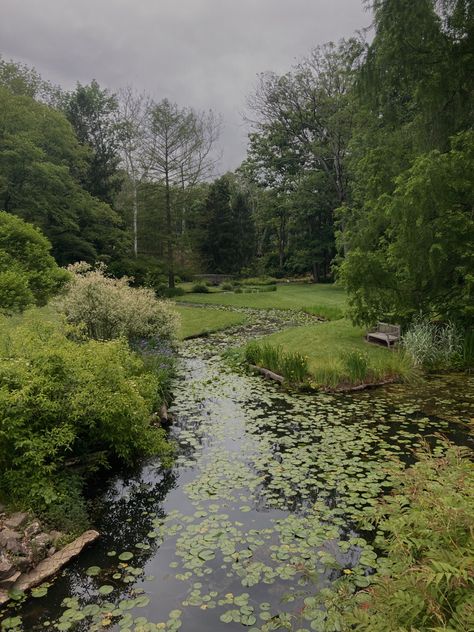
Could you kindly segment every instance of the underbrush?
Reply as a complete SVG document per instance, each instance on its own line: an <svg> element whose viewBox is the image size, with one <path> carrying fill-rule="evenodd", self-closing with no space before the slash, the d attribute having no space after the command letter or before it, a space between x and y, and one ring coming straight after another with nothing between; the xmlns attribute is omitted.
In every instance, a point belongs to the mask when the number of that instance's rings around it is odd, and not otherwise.
<svg viewBox="0 0 474 632"><path fill-rule="evenodd" d="M449 630L463 632L474 629L474 540L473 536L474 514L474 467L469 450L445 444L443 454L425 451L417 454L418 462L408 469L393 473L394 492L381 501L369 515L379 529L375 544L384 554L378 561L376 574L369 589L344 600L342 607L346 612L343 618L352 630L372 632L394 632L400 630Z"/></svg>
<svg viewBox="0 0 474 632"><path fill-rule="evenodd" d="M53 527L70 532L80 531L88 521L86 504L82 496L82 488L87 477L99 468L108 467L112 461L130 464L143 455L159 454L165 462L170 459L172 450L163 429L153 426L154 417L169 386L169 358L162 361L157 356L144 359L130 349L126 340L97 341L86 338L79 328L69 326L61 321L45 322L34 311L17 326L1 328L0 341L0 487L7 501L14 506L34 511Z"/></svg>
<svg viewBox="0 0 474 632"><path fill-rule="evenodd" d="M287 382L291 384L302 384L308 379L308 362L306 357L301 354L292 352L285 352L281 346L276 346L265 343L249 342L245 348L245 360L250 364L268 369L284 377Z"/></svg>

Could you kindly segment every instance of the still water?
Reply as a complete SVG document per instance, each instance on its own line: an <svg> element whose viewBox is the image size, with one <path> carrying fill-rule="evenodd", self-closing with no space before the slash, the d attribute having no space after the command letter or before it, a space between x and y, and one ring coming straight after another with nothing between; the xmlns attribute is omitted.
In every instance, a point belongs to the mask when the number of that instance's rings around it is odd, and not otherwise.
<svg viewBox="0 0 474 632"><path fill-rule="evenodd" d="M301 632L323 629L325 614L311 598L346 573L361 587L367 586L378 553L370 546L374 535L364 521L369 507L390 488L390 469L414 461L413 451L427 442L433 447L439 443L441 434L458 443L470 444L468 425L474 416L474 377L464 376L436 376L413 388L401 385L345 395L285 393L270 382L232 370L216 352L230 341L222 334L184 344L174 391L173 420L170 432L180 448L173 468L164 470L156 459L137 465L137 469L103 483L94 501L94 522L102 538L65 569L43 597L29 600L8 616L21 615L23 630L158 630L194 632L287 629Z"/></svg>

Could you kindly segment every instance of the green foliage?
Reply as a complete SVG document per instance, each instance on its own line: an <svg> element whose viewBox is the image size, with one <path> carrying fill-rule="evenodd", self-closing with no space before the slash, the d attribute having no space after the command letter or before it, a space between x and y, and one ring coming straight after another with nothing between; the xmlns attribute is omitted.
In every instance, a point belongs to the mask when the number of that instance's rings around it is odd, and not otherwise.
<svg viewBox="0 0 474 632"><path fill-rule="evenodd" d="M352 351L343 355L343 363L344 367L347 372L350 382L355 384L364 382L368 376L369 372L369 359L367 354L356 351Z"/></svg>
<svg viewBox="0 0 474 632"><path fill-rule="evenodd" d="M277 346L267 343L249 342L245 348L244 353L245 359L248 363L268 369L285 377L286 381L291 384L302 384L308 377L308 358L297 352L285 352L281 346Z"/></svg>
<svg viewBox="0 0 474 632"><path fill-rule="evenodd" d="M448 369L461 365L463 353L463 338L461 332L453 323L442 324L430 322L427 318L417 317L403 336L402 343L403 347L413 360L416 365L432 370L439 369Z"/></svg>
<svg viewBox="0 0 474 632"><path fill-rule="evenodd" d="M197 283L192 286L192 292L195 293L201 294L205 293L209 293L209 288L206 284L202 283Z"/></svg>
<svg viewBox="0 0 474 632"><path fill-rule="evenodd" d="M232 176L228 173L211 184L204 206L204 213L206 217L207 230L201 247L208 271L216 273L237 273L250 264L254 256L254 224L248 197Z"/></svg>
<svg viewBox="0 0 474 632"><path fill-rule="evenodd" d="M0 476L2 490L11 501L49 516L50 520L69 527L68 520L72 520L71 506L77 501L76 519L82 524L85 510L80 498L82 478L69 466L81 464L83 470L89 471L115 458L130 463L140 454L160 453L165 458L170 452L163 431L151 426L152 415L160 405L160 381L156 373L147 370L142 360L130 350L123 340L104 342L84 339L63 324L42 322L34 313L17 326L3 329L0 339Z"/></svg>
<svg viewBox="0 0 474 632"><path fill-rule="evenodd" d="M380 197L369 212L372 226L380 225L381 234L377 239L362 241L368 234L363 227L368 218L360 218L359 244L348 255L341 267L341 277L349 292L350 313L355 322L368 324L382 318L408 321L417 313L422 312L461 322L471 322L473 317L474 223L471 211L473 188L471 175L474 169L474 132L467 132L452 140L452 149L445 153L434 151L419 156L410 168L397 179L393 194Z"/></svg>
<svg viewBox="0 0 474 632"><path fill-rule="evenodd" d="M73 276L67 287L67 292L57 304L70 323L77 325L84 325L88 336L97 340L105 340L122 337L132 340L153 338L173 343L177 337L178 317L169 303L157 300L154 291L148 288L131 288L127 278L117 279L106 275L105 265L92 268L89 264L81 263L68 267Z"/></svg>
<svg viewBox="0 0 474 632"><path fill-rule="evenodd" d="M355 596L360 605L354 604L354 611L347 617L347 621L356 631L387 632L403 630L450 630L464 632L474 628L474 613L472 599L474 588L474 541L472 537L472 526L474 522L474 468L468 450L448 445L444 454L433 455L427 451L418 454L418 462L407 470L394 473L394 492L377 506L374 513L379 533L375 545L384 552L384 559L379 560L378 571L370 589Z"/></svg>
<svg viewBox="0 0 474 632"><path fill-rule="evenodd" d="M242 279L240 282L242 285L259 286L263 286L276 285L277 279L273 277L267 276L262 276L260 277L251 277Z"/></svg>
<svg viewBox="0 0 474 632"><path fill-rule="evenodd" d="M87 163L87 150L80 146L68 121L60 112L27 96L17 96L0 86L0 108L2 115L0 122L0 209L19 216L40 228L51 241L55 258L61 265L78 260L94 261L99 255L119 257L127 243L121 227L121 219L108 205L93 197L81 187L80 182Z"/></svg>
<svg viewBox="0 0 474 632"><path fill-rule="evenodd" d="M7 213L0 211L0 312L7 313L20 312L32 305L44 305L51 296L58 292L69 276L66 272L58 267L50 253L51 246L46 238L36 229L22 220Z"/></svg>
<svg viewBox="0 0 474 632"><path fill-rule="evenodd" d="M322 318L326 320L338 320L343 318L345 312L340 307L322 304L315 305L307 306L302 308L304 312L315 315Z"/></svg>
<svg viewBox="0 0 474 632"><path fill-rule="evenodd" d="M84 187L90 194L111 205L122 184L122 179L119 169L120 160L119 149L118 101L116 95L112 94L107 90L101 88L94 79L89 85L82 85L78 83L75 90L62 96L62 109L74 129L79 142L89 148L87 155L87 169L82 178L82 183Z"/></svg>
<svg viewBox="0 0 474 632"><path fill-rule="evenodd" d="M233 283L226 282L224 283L222 283L221 286L222 291L233 291L234 287L232 284Z"/></svg>

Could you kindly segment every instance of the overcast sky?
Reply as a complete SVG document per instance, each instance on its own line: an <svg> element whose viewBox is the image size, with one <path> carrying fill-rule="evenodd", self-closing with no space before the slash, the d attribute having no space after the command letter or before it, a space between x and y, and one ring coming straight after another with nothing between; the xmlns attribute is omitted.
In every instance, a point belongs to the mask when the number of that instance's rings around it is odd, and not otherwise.
<svg viewBox="0 0 474 632"><path fill-rule="evenodd" d="M362 0L0 0L0 53L4 56L35 66L42 76L69 89L78 81L88 83L94 78L103 86L113 90L129 84L159 100L165 97L180 104L200 109L212 109L222 114L224 126L221 138L224 170L237 167L245 155L247 130L242 120L247 95L252 92L258 73L268 70L283 72L316 45L346 37L369 24L370 16L363 8Z"/></svg>

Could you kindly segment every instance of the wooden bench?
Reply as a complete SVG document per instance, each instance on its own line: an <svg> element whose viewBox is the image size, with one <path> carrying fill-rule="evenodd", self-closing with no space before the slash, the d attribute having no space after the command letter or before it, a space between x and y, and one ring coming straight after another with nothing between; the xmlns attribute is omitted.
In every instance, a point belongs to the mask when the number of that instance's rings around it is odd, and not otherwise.
<svg viewBox="0 0 474 632"><path fill-rule="evenodd" d="M394 325L386 323L379 322L376 329L369 332L366 337L367 341L370 342L382 343L386 344L389 348L400 340L401 334L401 329L399 325Z"/></svg>

